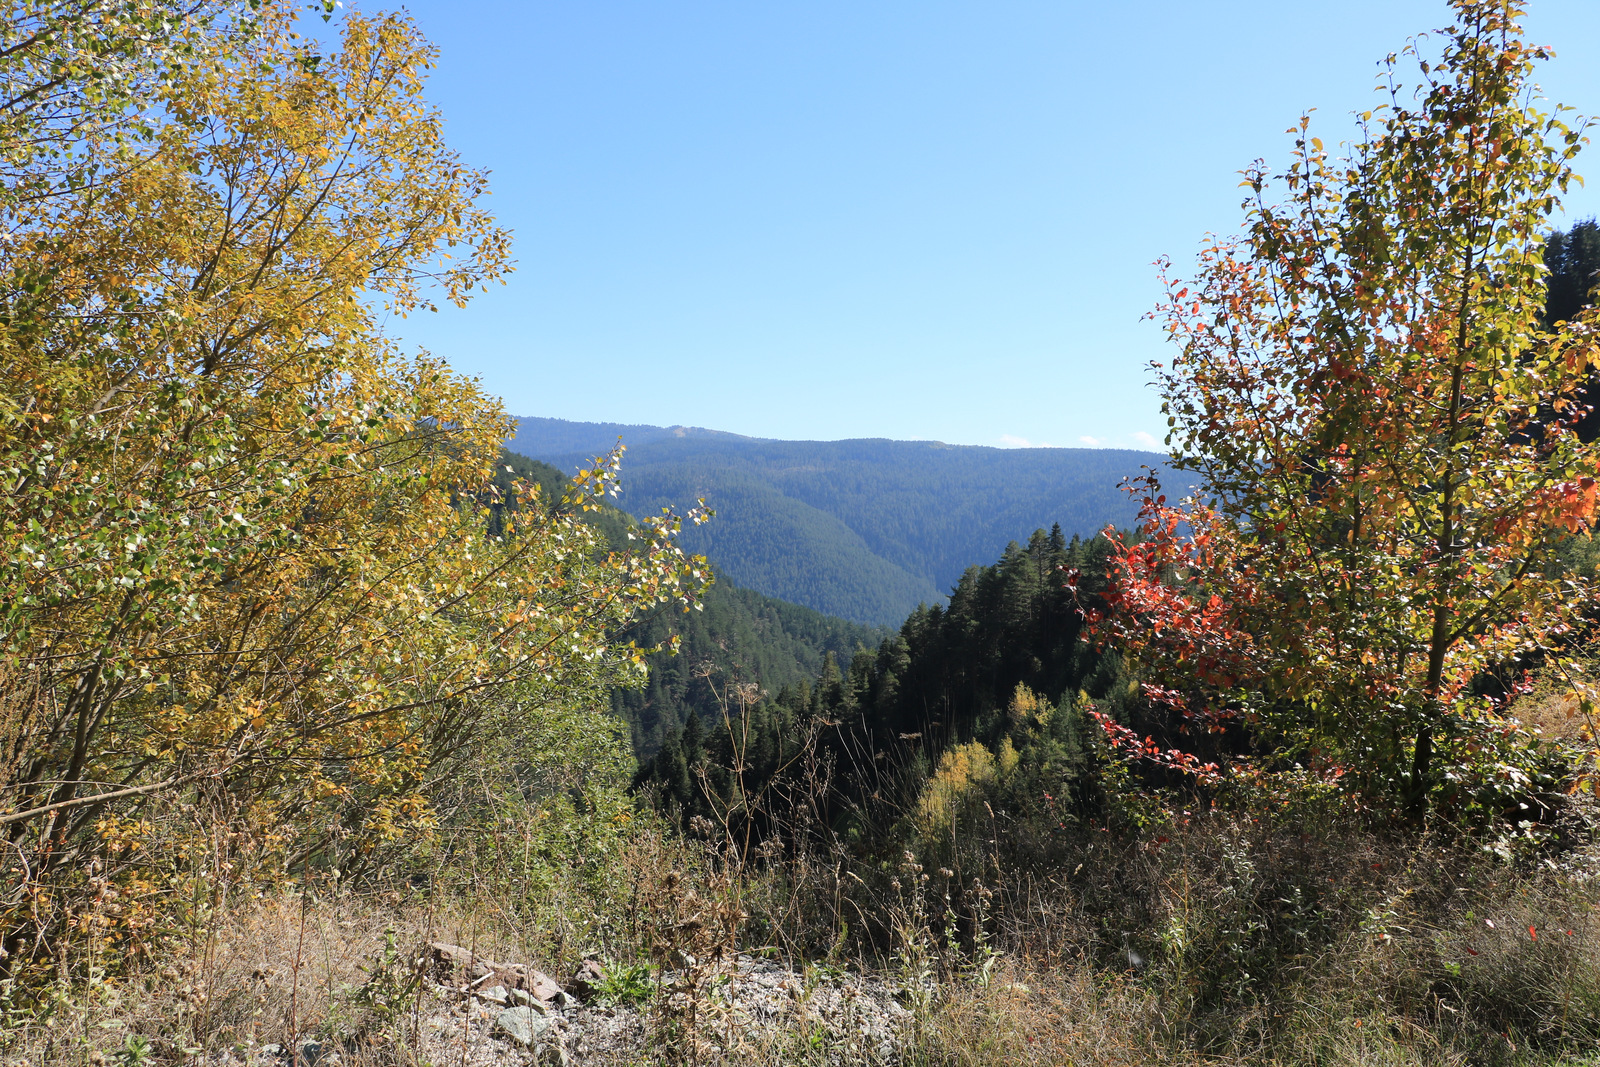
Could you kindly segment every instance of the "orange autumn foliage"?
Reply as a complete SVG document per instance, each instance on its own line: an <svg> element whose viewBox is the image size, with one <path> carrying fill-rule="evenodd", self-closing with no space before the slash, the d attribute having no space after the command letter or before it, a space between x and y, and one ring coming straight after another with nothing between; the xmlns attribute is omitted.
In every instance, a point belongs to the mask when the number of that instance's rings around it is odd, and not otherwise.
<svg viewBox="0 0 1600 1067"><path fill-rule="evenodd" d="M1596 358L1594 318L1542 328L1545 220L1569 182L1585 129L1535 107L1531 71L1549 52L1523 41L1517 0L1458 0L1436 56L1409 44L1419 77L1408 83L1392 56L1382 77L1385 105L1360 116L1356 138L1336 155L1300 121L1291 166L1274 179L1260 162L1245 171L1245 234L1207 243L1191 280L1170 279L1158 313L1178 355L1156 366L1175 464L1200 476L1196 499L1169 504L1152 482L1135 487L1143 502L1140 538L1120 545L1099 633L1128 651L1154 699L1203 732L1242 728L1265 766L1291 767L1417 813L1441 797L1523 788L1527 777L1506 754L1524 741L1474 688L1491 675L1513 689L1526 667L1567 657L1593 595L1586 581L1559 570L1558 542L1593 527L1600 453L1572 432L1578 392ZM1149 755L1149 741L1117 735L1119 745Z"/></svg>

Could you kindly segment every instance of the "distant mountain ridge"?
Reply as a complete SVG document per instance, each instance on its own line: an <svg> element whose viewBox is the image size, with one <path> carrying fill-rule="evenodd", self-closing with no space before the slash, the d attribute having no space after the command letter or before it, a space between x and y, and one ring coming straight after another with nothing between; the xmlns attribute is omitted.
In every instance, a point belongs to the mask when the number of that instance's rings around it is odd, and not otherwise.
<svg viewBox="0 0 1600 1067"><path fill-rule="evenodd" d="M996 558L1008 543L1059 523L1065 534L1089 536L1110 524L1129 525L1137 509L1118 484L1147 465L1162 470L1175 496L1190 483L1163 470L1164 456L1150 452L1110 449L1008 449L880 439L814 442L752 438L703 428L572 422L547 418L523 418L507 447L570 471L623 440L629 449L623 467L623 509L639 516L667 505L682 507L703 496L717 512L716 520L683 536L686 548L704 553L737 583L775 597L866 624L897 624L919 603L940 601L968 567Z"/></svg>
<svg viewBox="0 0 1600 1067"><path fill-rule="evenodd" d="M509 450L527 455L518 443L536 442L543 448L557 455L583 454L587 457L607 452L621 439L631 449L646 442L693 437L755 442L767 440L702 428L679 426L667 427L639 424L575 422L551 418L532 417L519 417L517 434L505 444Z"/></svg>

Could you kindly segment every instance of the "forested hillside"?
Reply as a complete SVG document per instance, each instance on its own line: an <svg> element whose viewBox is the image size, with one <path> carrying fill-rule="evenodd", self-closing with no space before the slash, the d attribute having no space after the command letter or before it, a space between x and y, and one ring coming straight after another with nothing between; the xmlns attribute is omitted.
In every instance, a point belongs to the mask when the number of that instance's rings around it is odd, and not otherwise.
<svg viewBox="0 0 1600 1067"><path fill-rule="evenodd" d="M709 721L720 717L731 686L746 686L764 694L807 683L818 675L829 655L845 663L860 649L877 647L890 631L854 623L742 588L721 574L704 593L697 610L684 612L665 604L644 614L613 636L618 641L631 641L644 647L661 649L646 656L648 679L643 687L619 686L611 690L612 713L627 727L635 753L643 759L654 754L664 737L679 730L691 717ZM569 508L574 487L566 475L553 466L503 449L494 483L503 499L510 500L519 481L538 485L543 506L557 511ZM605 504L581 516L605 536L608 552L625 552L636 525L627 515ZM497 509L492 514L491 529L497 529L503 521Z"/></svg>
<svg viewBox="0 0 1600 1067"><path fill-rule="evenodd" d="M994 558L1008 542L1057 523L1069 535L1091 536L1108 525L1128 525L1137 510L1118 485L1148 465L1160 468L1164 457L1138 451L1094 449L1005 449L885 440L817 442L763 440L698 429L572 423L523 417L509 448L571 470L621 437L627 445L622 506L635 515L650 514L661 506L703 497L719 514L716 522L685 533L685 547L705 554L742 585L837 616L879 624L897 624L917 603L939 601L973 561ZM1179 490L1186 480L1178 475L1170 483Z"/></svg>
<svg viewBox="0 0 1600 1067"><path fill-rule="evenodd" d="M731 686L753 686L759 693L772 694L807 683L820 673L828 656L846 662L861 648L875 648L889 631L850 622L754 592L720 576L704 596L701 611L689 613L662 612L650 616L628 635L643 644L658 645L675 634L680 640L675 654L664 651L649 657L649 680L643 689L613 689L613 710L629 727L635 751L642 759L653 755L665 737L680 728L691 716L707 722L719 718Z"/></svg>
<svg viewBox="0 0 1600 1067"><path fill-rule="evenodd" d="M709 815L727 800L697 783L702 776L726 793L798 788L798 782L773 780L794 771L801 749L812 744L834 769L836 795L824 806L838 829L858 833L870 827L881 833L905 811L914 810L928 775L946 754L971 745L997 755L1009 744L1011 764L1022 769L1006 808L1036 810L1041 798L1020 787L1023 780L1061 795L1064 810L1079 789L1093 745L1085 729L1082 706L1095 697L1120 707L1126 694L1115 691L1121 664L1083 640L1083 607L1092 607L1103 580L1111 545L1105 538L1067 540L1059 528L1036 531L1024 546L1013 541L995 564L967 569L945 605L919 607L893 634L849 657L830 657L818 673L778 691L758 694L742 711L750 717L750 740L728 731L720 714L667 735L660 752L642 766L637 784L677 819ZM740 782L728 768L747 765Z"/></svg>

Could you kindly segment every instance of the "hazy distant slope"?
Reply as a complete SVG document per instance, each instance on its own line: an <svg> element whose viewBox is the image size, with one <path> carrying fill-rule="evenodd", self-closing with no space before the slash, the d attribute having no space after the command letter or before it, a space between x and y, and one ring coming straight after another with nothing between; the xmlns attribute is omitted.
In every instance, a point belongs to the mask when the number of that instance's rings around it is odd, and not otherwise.
<svg viewBox="0 0 1600 1067"><path fill-rule="evenodd" d="M556 456L579 455L587 457L609 452L621 438L630 450L643 443L664 439L679 439L687 437L723 439L737 441L756 442L762 440L719 431L687 427L664 427L636 424L574 422L542 417L520 417L517 435L505 444L509 450L527 455L526 447L537 447L541 452Z"/></svg>
<svg viewBox="0 0 1600 1067"><path fill-rule="evenodd" d="M624 464L623 507L637 514L653 513L664 505L683 505L703 496L717 513L710 524L685 532L684 546L707 556L739 584L824 613L862 622L888 625L902 619L920 603L940 601L943 592L927 576L915 574L876 553L857 531L833 514L767 483L759 471L715 467L696 462L677 464L635 459L632 450Z"/></svg>
<svg viewBox="0 0 1600 1067"><path fill-rule="evenodd" d="M624 509L641 515L666 503L685 506L701 495L719 512L713 524L685 535L685 546L707 553L733 580L758 591L862 622L895 624L917 603L950 588L969 565L996 558L1008 543L1059 522L1066 534L1092 535L1109 523L1128 525L1136 511L1117 484L1146 465L1159 466L1163 456L1131 450L1073 449L1006 449L886 440L815 442L766 440L698 429L573 423L550 419L524 419L509 447L569 470L589 456L613 446L619 433L629 448L624 465ZM1188 481L1172 478L1169 487L1181 493Z"/></svg>

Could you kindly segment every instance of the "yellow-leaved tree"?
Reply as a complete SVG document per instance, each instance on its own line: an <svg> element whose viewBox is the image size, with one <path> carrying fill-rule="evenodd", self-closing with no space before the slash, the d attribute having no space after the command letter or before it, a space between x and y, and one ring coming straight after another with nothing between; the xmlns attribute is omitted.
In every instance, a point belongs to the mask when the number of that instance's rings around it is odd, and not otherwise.
<svg viewBox="0 0 1600 1067"><path fill-rule="evenodd" d="M325 53L297 33L289 7L160 0L9 0L0 21L0 133L5 169L0 200L0 498L0 815L11 868L0 912L9 971L53 955L62 932L92 921L131 946L159 920L199 849L250 837L279 869L342 863L429 821L429 786L507 718L588 699L642 669L641 653L615 636L642 608L696 597L704 569L676 549L672 514L640 528L637 551L613 554L580 513L616 486L616 456L579 479L565 508L527 498L491 536L483 504L509 423L498 402L436 360L404 357L376 320L425 308L435 293L457 303L508 271L508 237L478 205L486 179L449 152L421 86L435 54L405 17L350 15Z"/></svg>

